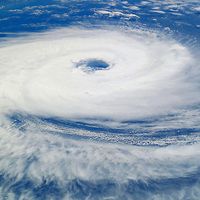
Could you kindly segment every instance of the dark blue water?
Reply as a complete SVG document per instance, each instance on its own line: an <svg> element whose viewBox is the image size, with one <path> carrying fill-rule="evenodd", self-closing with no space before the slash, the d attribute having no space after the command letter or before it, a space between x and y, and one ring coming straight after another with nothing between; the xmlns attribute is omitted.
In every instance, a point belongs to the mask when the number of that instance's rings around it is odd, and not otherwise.
<svg viewBox="0 0 200 200"><path fill-rule="evenodd" d="M85 60L81 61L76 64L76 67L85 69L87 71L92 71L101 70L105 69L109 67L109 64L106 62L102 60L94 59L88 59L90 60Z"/></svg>

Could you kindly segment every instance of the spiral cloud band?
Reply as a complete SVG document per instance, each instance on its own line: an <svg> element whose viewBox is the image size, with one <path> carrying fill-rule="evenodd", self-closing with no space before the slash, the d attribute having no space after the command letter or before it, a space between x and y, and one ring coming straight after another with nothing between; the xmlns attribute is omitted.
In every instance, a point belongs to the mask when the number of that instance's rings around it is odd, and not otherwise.
<svg viewBox="0 0 200 200"><path fill-rule="evenodd" d="M199 83L197 79L199 69L198 64L199 60L194 54L192 49L174 40L153 31L110 29L86 29L74 27L27 36L23 38L13 39L3 43L0 49L0 160L0 180L4 183L0 188L0 195L12 199L76 199L141 199L141 197L148 199L182 199L178 197L196 198L200 195L199 186L199 174L200 164L198 160L200 153L198 129L199 117ZM181 124L186 129L175 132L167 129L177 128ZM51 194L49 188L53 188L55 192ZM141 122L139 129L137 122ZM191 126L195 128L189 130ZM134 146L129 144L138 144Z"/></svg>

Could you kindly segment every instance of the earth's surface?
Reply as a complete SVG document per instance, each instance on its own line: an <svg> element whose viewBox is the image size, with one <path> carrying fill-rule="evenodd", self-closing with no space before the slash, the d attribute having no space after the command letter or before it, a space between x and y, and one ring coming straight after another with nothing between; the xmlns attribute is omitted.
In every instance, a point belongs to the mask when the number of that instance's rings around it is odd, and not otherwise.
<svg viewBox="0 0 200 200"><path fill-rule="evenodd" d="M186 200L200 199L200 62L200 0L149 0L145 1L135 0L126 1L114 0L70 0L1 0L0 5L0 199L41 200L59 199L74 200L129 200L159 199Z"/></svg>

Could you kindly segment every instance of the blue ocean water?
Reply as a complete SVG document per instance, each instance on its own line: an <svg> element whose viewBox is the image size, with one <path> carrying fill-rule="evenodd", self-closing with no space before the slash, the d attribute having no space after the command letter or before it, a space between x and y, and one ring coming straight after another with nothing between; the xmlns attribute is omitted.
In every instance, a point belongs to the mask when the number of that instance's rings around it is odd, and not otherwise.
<svg viewBox="0 0 200 200"><path fill-rule="evenodd" d="M198 57L200 45L200 2L196 0L165 0L130 0L126 1L114 0L110 1L106 0L74 0L70 1L64 0L15 0L0 1L0 41L2 50L5 46L11 47L5 54L10 54L11 59L7 60L3 55L0 61L0 72L5 81L14 86L1 88L0 103L2 111L0 118L0 199L81 199L90 200L104 199L135 200L152 199L200 199L200 168L199 149L200 134L199 79L199 61ZM195 80L195 95L189 97L197 101L183 106L178 111L172 106L171 111L149 116L148 112L139 109L150 102L149 106L154 105L154 98L137 104L140 106L128 106L130 102L134 102L139 93L135 92L129 101L130 92L127 88L131 87L128 81L134 79L129 70L119 86L116 81L110 82L105 74L106 79L100 79L101 74L114 68L113 60L108 61L100 58L94 58L84 54L84 58L77 61L74 57L70 58L75 69L72 74L80 74L82 79L65 77L74 88L66 88L61 74L51 86L46 84L54 76L53 71L46 72L40 74L40 67L29 72L38 78L31 86L32 76L26 80L26 65L32 67L35 52L46 52L57 47L52 44L44 48L39 46L41 40L35 42L37 51L34 47L19 47L32 53L27 55L27 63L17 71L8 65L19 59L16 65L21 66L20 58L15 55L13 48L30 37L37 37L50 31L74 28L81 29L73 34L78 35L82 29L91 31L113 29L125 31L138 30L156 33L156 38L165 36L190 49L192 55L197 61L188 68L183 70L180 78L173 77L157 83L172 87L169 82L188 82ZM129 55L129 48L113 42L113 46L108 47L111 52L121 48L121 53L116 52L119 63L129 64L129 60L119 60L122 53ZM123 114L138 108L139 112L134 118L128 117L121 119L116 108L121 100L125 105ZM80 49L67 52L70 57L72 52L82 55L82 44L78 41L87 38L87 32L72 41L65 44L69 50L74 42ZM112 89L109 94L113 107L110 113L110 99L106 100L104 85L92 85L94 78L99 83L103 80ZM103 34L95 33L97 38L91 40L91 44L98 43L90 53L92 56L103 43ZM68 104L77 102L75 113L69 104L68 110L74 112L72 117L59 112L63 110L62 105ZM70 91L76 90L88 76L92 76L90 83L71 95ZM186 87L180 93L184 95L174 101L181 102L181 98L190 98L183 92L193 90L193 81L190 86ZM10 102L8 89L15 99L20 99L20 106L14 100L8 105L4 102ZM51 67L42 56L37 64L47 66ZM94 108L89 104L94 99L99 108L93 113ZM166 76L155 71L155 80ZM46 88L41 92L34 88L34 84ZM163 102L162 93L158 90L155 95ZM46 101L47 110L43 109L43 96L50 101ZM25 90L17 88L18 83L28 86ZM167 58L157 52L151 56ZM139 53L135 52L138 60L144 59ZM62 59L62 52L58 50L56 55ZM117 74L116 80L120 80L121 70ZM52 61L58 71L59 63ZM51 91L57 97L53 98L47 91ZM159 109L169 104L158 104ZM21 90L25 97L22 101L20 95ZM67 100L61 93L71 96ZM11 107L8 112L3 112L6 107ZM19 80L14 77L12 73L19 75ZM58 113L53 109L52 105L59 109ZM122 91L127 92L120 95L114 96ZM151 94L143 95L147 100ZM137 59L132 61L130 56L131 63L137 63ZM189 78L181 78L189 73ZM159 63L172 60L164 59ZM31 103L25 108L26 101ZM93 88L84 91L87 86ZM101 51L104 57L104 47ZM79 82L73 85L75 79ZM175 84L178 89L173 94L177 92L180 87ZM33 96L27 96L33 91ZM57 98L62 99L57 104ZM106 105L101 110L101 104ZM147 40L142 36L141 41ZM120 38L113 34L113 38ZM59 86L52 87L59 82ZM178 45L172 48L173 52ZM160 45L156 43L155 49ZM86 99L81 96L86 94ZM87 107L86 112L82 107ZM145 89L143 93L149 93ZM97 94L99 101L95 99ZM39 81L44 79L44 83ZM121 86L121 90L116 90ZM67 73L63 70L62 74Z"/></svg>

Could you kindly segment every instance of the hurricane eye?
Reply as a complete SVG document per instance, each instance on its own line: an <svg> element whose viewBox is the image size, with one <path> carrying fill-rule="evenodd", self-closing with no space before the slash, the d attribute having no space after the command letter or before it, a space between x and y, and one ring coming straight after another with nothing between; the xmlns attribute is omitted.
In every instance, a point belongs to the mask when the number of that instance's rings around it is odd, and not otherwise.
<svg viewBox="0 0 200 200"><path fill-rule="evenodd" d="M109 64L106 62L102 60L98 59L90 59L86 60L82 60L77 63L76 62L76 67L79 68L80 68L84 71L91 71L91 72L93 71L104 70L108 68L109 68Z"/></svg>

